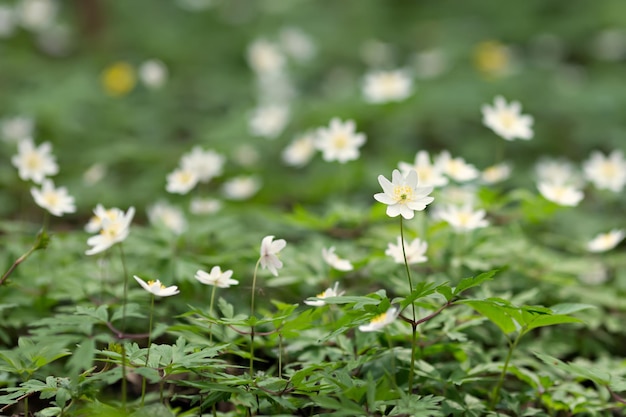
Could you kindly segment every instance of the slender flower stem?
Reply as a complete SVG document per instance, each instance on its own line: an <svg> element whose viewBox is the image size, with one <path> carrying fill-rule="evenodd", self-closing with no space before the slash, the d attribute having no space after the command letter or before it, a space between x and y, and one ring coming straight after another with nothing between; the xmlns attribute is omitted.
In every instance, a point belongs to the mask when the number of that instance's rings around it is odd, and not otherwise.
<svg viewBox="0 0 626 417"><path fill-rule="evenodd" d="M210 301L209 313L212 317L213 316L213 312L214 300L217 286L215 285L214 284L212 291ZM212 339L213 335L212 330L212 322L209 326L210 338L210 343L212 343Z"/></svg>
<svg viewBox="0 0 626 417"><path fill-rule="evenodd" d="M0 279L0 285L4 284L4 283L17 267L19 265L25 261L34 251L41 249L45 249L47 246L49 241L49 237L46 232L46 228L44 226L38 233L36 237L35 241L32 247L25 253L18 258L4 274Z"/></svg>
<svg viewBox="0 0 626 417"><path fill-rule="evenodd" d="M409 375L409 394L413 393L412 392L415 369L415 357L417 341L417 330L416 317L415 304L411 302L412 310L412 319L413 319L411 324L412 328L411 349L411 361ZM413 292L413 288L411 275L410 270L406 256L405 243L403 225L403 218L401 215L400 220L400 225L401 241L404 263L407 275L408 283L409 281L410 294L414 293Z"/></svg>
<svg viewBox="0 0 626 417"><path fill-rule="evenodd" d="M148 337L147 348L145 367L148 367L151 346L152 340L152 330L154 310L155 297L153 294L151 298L151 303L149 321ZM141 405L143 408L144 402L147 382L144 376L142 383L142 388Z"/></svg>
<svg viewBox="0 0 626 417"><path fill-rule="evenodd" d="M128 277L125 259L125 256L122 243L119 244L124 281L123 294L122 317L122 331L125 332L126 330L126 308L127 304L128 284ZM122 402L123 410L126 411L127 397L126 362L126 358L125 341L121 339L122 355Z"/></svg>
<svg viewBox="0 0 626 417"><path fill-rule="evenodd" d="M254 306L256 287L256 280L258 269L261 261L260 257L255 266L253 277L251 300L250 317L254 316ZM255 335L254 328L254 324L251 327L250 339L251 337L250 348L250 363L249 367L250 371L250 376L252 379L254 372L254 333Z"/></svg>
<svg viewBox="0 0 626 417"><path fill-rule="evenodd" d="M496 406L499 399L501 389L505 378L512 354L520 340L523 333L521 330L516 337L513 342L509 342L509 348L498 383L494 389L492 393L491 405L490 409L495 409Z"/></svg>
<svg viewBox="0 0 626 417"><path fill-rule="evenodd" d="M282 360L283 342L283 338L282 333L279 332L278 336L279 338L278 367L278 377L282 379Z"/></svg>

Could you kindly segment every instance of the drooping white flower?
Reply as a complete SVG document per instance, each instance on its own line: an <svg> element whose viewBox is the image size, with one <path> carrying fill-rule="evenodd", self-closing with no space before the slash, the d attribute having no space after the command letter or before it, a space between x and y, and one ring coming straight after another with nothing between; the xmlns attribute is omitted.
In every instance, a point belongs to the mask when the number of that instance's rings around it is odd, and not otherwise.
<svg viewBox="0 0 626 417"><path fill-rule="evenodd" d="M200 270L197 271L194 277L200 282L206 285L210 285L215 286L221 288L228 288L233 285L237 285L239 283L237 280L231 279L233 272L232 270L227 270L222 272L220 266L213 266L209 274L206 271Z"/></svg>
<svg viewBox="0 0 626 417"><path fill-rule="evenodd" d="M295 167L303 167L310 161L316 152L314 135L310 133L306 133L294 139L282 152L282 159L287 165Z"/></svg>
<svg viewBox="0 0 626 417"><path fill-rule="evenodd" d="M282 133L289 120L289 109L286 105L273 104L269 105L264 105L255 109L249 120L249 130L252 135L269 139L275 139Z"/></svg>
<svg viewBox="0 0 626 417"><path fill-rule="evenodd" d="M396 307L390 307L386 312L372 318L368 324L359 326L359 330L365 332L370 332L377 331L381 330L395 320L399 314L399 309Z"/></svg>
<svg viewBox="0 0 626 417"><path fill-rule="evenodd" d="M564 206L577 206L584 197L583 191L572 185L562 184L558 184L547 182L541 182L537 184L538 190L544 198L557 204Z"/></svg>
<svg viewBox="0 0 626 417"><path fill-rule="evenodd" d="M13 117L9 117L2 120L1 125L1 131L2 139L7 142L16 143L23 139L31 138L34 130L34 121L31 117L23 116L17 116Z"/></svg>
<svg viewBox="0 0 626 417"><path fill-rule="evenodd" d="M626 184L626 161L621 150L614 150L610 155L606 156L597 151L592 152L590 158L583 163L583 168L586 179L593 183L596 188L601 189L607 189L614 192L621 192Z"/></svg>
<svg viewBox="0 0 626 417"><path fill-rule="evenodd" d="M204 150L199 146L195 146L192 151L186 154L181 157L180 166L183 171L187 171L192 173L197 177L199 182L208 182L213 178L222 175L225 158L224 156L212 150Z"/></svg>
<svg viewBox="0 0 626 417"><path fill-rule="evenodd" d="M333 297L337 297L343 295L346 291L339 291L338 287L339 283L337 281L332 288L329 288L317 295L311 300L305 300L304 302L305 304L318 307L327 304L324 300L326 298Z"/></svg>
<svg viewBox="0 0 626 417"><path fill-rule="evenodd" d="M330 248L322 248L322 256L325 262L331 267L340 271L349 271L353 270L353 266L349 260L341 258L335 253L335 247L331 246Z"/></svg>
<svg viewBox="0 0 626 417"><path fill-rule="evenodd" d="M482 105L483 124L488 127L505 140L511 141L517 138L525 140L530 140L533 136L533 132L532 128L533 122L533 117L528 115L522 115L520 102L514 101L508 104L502 96L497 96L494 100L494 106Z"/></svg>
<svg viewBox="0 0 626 417"><path fill-rule="evenodd" d="M72 213L76 211L76 207L74 201L74 197L68 195L67 189L64 187L55 188L53 183L50 179L45 179L42 184L41 190L34 187L30 190L36 204L45 209L52 214L59 217L66 213Z"/></svg>
<svg viewBox="0 0 626 417"><path fill-rule="evenodd" d="M457 232L466 232L485 227L489 225L488 221L484 218L486 214L485 210L474 210L472 206L468 204L461 206L450 205L445 208L440 209L437 213L439 218L445 221Z"/></svg>
<svg viewBox="0 0 626 417"><path fill-rule="evenodd" d="M394 70L392 71L377 71L368 73L364 78L362 89L365 100L370 103L378 103L395 102L404 100L412 94L412 80L404 70Z"/></svg>
<svg viewBox="0 0 626 417"><path fill-rule="evenodd" d="M300 29L295 27L287 27L280 31L280 42L283 49L288 55L298 62L306 62L312 59L316 53L316 46L310 37Z"/></svg>
<svg viewBox="0 0 626 417"><path fill-rule="evenodd" d="M57 11L57 3L51 0L20 0L17 6L17 13L19 17L21 25L28 30L36 32L42 31L50 27L56 17Z"/></svg>
<svg viewBox="0 0 626 417"><path fill-rule="evenodd" d="M399 170L392 171L392 180L391 182L382 175L379 175L378 180L383 190L383 193L376 193L373 198L382 203L388 205L386 212L388 216L393 217L400 215L406 219L413 219L415 210L420 211L424 210L426 206L432 202L435 198L428 196L434 188L430 186L418 186L418 178L416 170L410 170L406 176L402 175Z"/></svg>
<svg viewBox="0 0 626 417"><path fill-rule="evenodd" d="M409 243L405 240L404 242L407 264L414 264L426 262L429 259L425 256L428 246L427 242L417 238ZM389 243L385 252L385 254L393 258L394 262L404 264L404 257L402 247L402 241L400 235L397 238L397 244Z"/></svg>
<svg viewBox="0 0 626 417"><path fill-rule="evenodd" d="M167 175L166 191L170 193L186 194L196 186L199 180L196 173L189 169L182 168L178 168Z"/></svg>
<svg viewBox="0 0 626 417"><path fill-rule="evenodd" d="M143 62L140 66L138 72L139 78L145 86L151 89L158 89L162 87L167 80L168 74L167 68L163 62L159 60L153 59Z"/></svg>
<svg viewBox="0 0 626 417"><path fill-rule="evenodd" d="M609 232L599 234L587 243L587 249L588 251L596 253L608 251L616 247L626 236L626 231L619 229L614 229Z"/></svg>
<svg viewBox="0 0 626 417"><path fill-rule="evenodd" d="M155 296L164 297L172 296L177 294L180 292L177 286L172 286L166 287L158 280L154 281L150 280L146 282L138 276L134 275L134 278L141 286L144 289Z"/></svg>
<svg viewBox="0 0 626 417"><path fill-rule="evenodd" d="M151 224L159 225L159 224L164 226L175 234L178 235L182 234L187 228L187 222L181 209L164 202L160 201L151 206L147 210L148 218Z"/></svg>
<svg viewBox="0 0 626 417"><path fill-rule="evenodd" d="M442 168L436 164L431 164L430 157L427 151L419 151L415 157L414 163L412 164L404 162L399 162L398 166L403 175L407 175L410 170L415 170L418 175L418 179L421 186L425 186L440 187L448 184L448 178L444 176Z"/></svg>
<svg viewBox="0 0 626 417"><path fill-rule="evenodd" d="M573 163L563 158L555 159L542 157L535 165L535 172L538 182L545 182L555 184L567 184L574 185L578 187L582 187L583 181L579 173Z"/></svg>
<svg viewBox="0 0 626 417"><path fill-rule="evenodd" d="M330 122L329 126L318 129L317 135L315 143L317 149L321 151L323 159L328 162L335 161L342 163L358 159L359 155L359 148L367 141L364 134L355 132L356 126L354 121L350 120L343 122L337 118L333 118Z"/></svg>
<svg viewBox="0 0 626 417"><path fill-rule="evenodd" d="M211 198L196 198L191 198L189 211L193 214L200 215L212 214L218 212L222 206L222 202L219 200Z"/></svg>
<svg viewBox="0 0 626 417"><path fill-rule="evenodd" d="M491 184L495 184L504 181L510 177L511 171L511 166L506 163L501 163L499 164L493 165L486 168L481 174L481 178L484 183Z"/></svg>
<svg viewBox="0 0 626 417"><path fill-rule="evenodd" d="M260 253L260 265L264 268L269 270L273 275L278 276L278 269L282 268L283 264L277 256L282 249L286 246L286 242L284 239L280 239L273 241L274 237L270 235L264 237L261 244Z"/></svg>
<svg viewBox="0 0 626 417"><path fill-rule="evenodd" d="M18 170L19 177L23 180L31 180L38 184L42 183L45 177L56 175L59 170L54 157L51 153L51 144L47 142L42 143L39 147L35 147L32 138L26 138L19 141L18 146L18 154L12 157L12 163Z"/></svg>
<svg viewBox="0 0 626 417"><path fill-rule="evenodd" d="M464 159L460 157L452 158L452 157L449 151L442 151L435 159L435 165L449 177L458 182L466 182L475 179L480 175L480 171L470 164L466 163Z"/></svg>
<svg viewBox="0 0 626 417"><path fill-rule="evenodd" d="M129 236L130 225L135 213L135 207L130 207L125 213L119 209L112 209L105 214L101 213L102 214L99 233L87 239L87 244L92 247L85 252L88 255L93 255L104 251L117 243L124 241Z"/></svg>
<svg viewBox="0 0 626 417"><path fill-rule="evenodd" d="M277 73L281 72L285 64L285 58L277 45L264 39L257 39L248 47L247 54L247 59L250 66L257 74L261 75Z"/></svg>
<svg viewBox="0 0 626 417"><path fill-rule="evenodd" d="M225 198L238 201L245 200L251 197L258 192L261 187L261 183L255 176L239 176L230 179L223 184L222 191Z"/></svg>

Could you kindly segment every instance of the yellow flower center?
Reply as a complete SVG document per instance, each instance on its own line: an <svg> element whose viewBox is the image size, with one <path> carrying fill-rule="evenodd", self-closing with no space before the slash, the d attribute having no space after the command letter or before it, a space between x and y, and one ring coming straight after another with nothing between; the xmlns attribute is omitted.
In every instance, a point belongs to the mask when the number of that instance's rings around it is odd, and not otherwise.
<svg viewBox="0 0 626 417"><path fill-rule="evenodd" d="M460 212L462 213L458 213L458 217L457 217L459 225L464 226L468 226L469 222L470 224L471 217L469 213L465 212Z"/></svg>
<svg viewBox="0 0 626 417"><path fill-rule="evenodd" d="M393 191L394 199L398 202L405 202L414 200L414 195L413 190L410 186L406 185L397 185L399 186L394 186Z"/></svg>
<svg viewBox="0 0 626 417"><path fill-rule="evenodd" d="M48 192L50 193L44 193L43 198L50 207L54 207L58 205L59 201L59 197L57 193L53 192Z"/></svg>
<svg viewBox="0 0 626 417"><path fill-rule="evenodd" d="M337 149L344 149L348 147L348 139L345 134L340 134L333 137L333 146Z"/></svg>
<svg viewBox="0 0 626 417"><path fill-rule="evenodd" d="M29 169L34 170L39 170L42 164L42 159L39 154L35 152L30 152L26 157L26 165Z"/></svg>
<svg viewBox="0 0 626 417"><path fill-rule="evenodd" d="M611 178L616 176L618 172L616 165L610 162L606 162L601 165L601 169L600 170L603 176L607 178Z"/></svg>
<svg viewBox="0 0 626 417"><path fill-rule="evenodd" d="M510 129L515 125L516 119L515 115L512 112L508 111L502 111L499 118L501 123L505 128Z"/></svg>
<svg viewBox="0 0 626 417"><path fill-rule="evenodd" d="M385 321L387 317L387 312L385 312L371 319L371 324L377 324L381 323Z"/></svg>
<svg viewBox="0 0 626 417"><path fill-rule="evenodd" d="M134 87L136 83L136 77L132 66L124 62L120 62L113 64L105 69L102 75L102 83L106 93L112 96L122 96L130 92Z"/></svg>
<svg viewBox="0 0 626 417"><path fill-rule="evenodd" d="M150 281L147 281L148 286L152 287L154 285L158 282L153 280L152 280L148 280ZM165 289L166 287L162 284L160 284L160 289Z"/></svg>
<svg viewBox="0 0 626 417"><path fill-rule="evenodd" d="M487 75L497 75L505 70L509 64L509 54L506 47L501 43L497 41L486 41L478 44L475 49L474 54L474 62L477 69Z"/></svg>

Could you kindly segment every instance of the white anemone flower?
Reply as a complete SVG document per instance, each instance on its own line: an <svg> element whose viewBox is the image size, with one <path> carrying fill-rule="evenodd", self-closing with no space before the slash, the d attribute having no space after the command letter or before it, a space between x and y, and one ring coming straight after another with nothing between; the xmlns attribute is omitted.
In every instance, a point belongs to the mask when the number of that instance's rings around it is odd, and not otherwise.
<svg viewBox="0 0 626 417"><path fill-rule="evenodd" d="M191 172L196 175L199 182L208 182L213 178L222 175L225 158L224 156L212 150L204 150L199 145L193 148L191 152L186 154L181 157L180 165L183 170Z"/></svg>
<svg viewBox="0 0 626 417"><path fill-rule="evenodd" d="M23 180L31 180L37 184L41 184L45 177L56 175L59 170L54 157L51 153L52 148L50 142L44 142L39 147L35 147L32 138L25 138L18 141L18 154L13 156L11 160L13 164L18 170L19 177Z"/></svg>
<svg viewBox="0 0 626 417"><path fill-rule="evenodd" d="M573 163L563 158L555 159L543 157L535 164L535 172L538 182L545 182L555 184L569 184L581 187L584 182Z"/></svg>
<svg viewBox="0 0 626 417"><path fill-rule="evenodd" d="M532 129L533 121L533 117L528 115L521 115L521 104L515 100L508 104L502 96L496 96L494 102L494 106L482 105L483 124L488 127L498 135L507 141L511 141L517 138L525 140L531 140L534 134Z"/></svg>
<svg viewBox="0 0 626 417"><path fill-rule="evenodd" d="M51 180L45 179L42 184L41 190L34 187L31 188L31 193L34 199L35 203L49 212L54 215L60 217L65 213L72 213L76 211L76 207L74 201L74 197L68 195L67 189L64 187L60 187L56 188Z"/></svg>
<svg viewBox="0 0 626 417"><path fill-rule="evenodd" d="M381 330L395 320L399 314L399 309L396 307L391 307L385 312L379 315L372 318L368 324L359 326L359 330L365 332L370 332L377 331Z"/></svg>
<svg viewBox="0 0 626 417"><path fill-rule="evenodd" d="M418 176L416 170L410 170L406 176L402 175L399 170L392 171L392 180L391 182L382 175L379 175L378 180L383 190L383 193L376 193L373 198L382 203L388 205L386 212L388 216L393 217L400 215L406 219L412 219L414 216L414 211L422 211L435 199L427 194L432 193L433 187L429 186L424 187L418 186Z"/></svg>
<svg viewBox="0 0 626 417"><path fill-rule="evenodd" d="M311 60L316 54L316 46L310 36L297 27L287 27L282 29L280 35L280 42L283 49L288 55L298 62L306 62Z"/></svg>
<svg viewBox="0 0 626 417"><path fill-rule="evenodd" d="M278 104L272 104L270 105L264 105L255 109L249 119L249 130L252 135L269 139L275 139L283 132L289 120L289 109L287 106Z"/></svg>
<svg viewBox="0 0 626 417"><path fill-rule="evenodd" d="M312 300L305 300L304 303L308 305L313 306L319 307L324 305L327 303L323 300L326 298L333 297L337 297L343 295L346 291L339 291L338 287L339 283L337 281L334 286L326 289L326 290L312 298L315 298Z"/></svg>
<svg viewBox="0 0 626 417"><path fill-rule="evenodd" d="M247 59L250 66L257 74L263 76L263 75L274 74L282 72L285 64L285 58L277 45L264 39L257 39L248 47L247 54Z"/></svg>
<svg viewBox="0 0 626 417"><path fill-rule="evenodd" d="M261 187L261 183L259 179L253 176L239 176L230 179L223 184L222 189L223 194L226 199L238 201L246 200L250 198L259 191Z"/></svg>
<svg viewBox="0 0 626 417"><path fill-rule="evenodd" d="M149 207L147 211L148 218L151 224L159 224L164 226L176 235L181 235L187 228L187 222L182 210L165 202L161 201Z"/></svg>
<svg viewBox="0 0 626 417"><path fill-rule="evenodd" d="M228 288L233 285L237 285L239 282L231 278L233 271L231 270L227 270L222 272L220 266L213 266L209 274L203 270L198 270L195 275L194 278L203 284L215 286L221 288Z"/></svg>
<svg viewBox="0 0 626 417"><path fill-rule="evenodd" d="M583 192L575 186L571 185L546 182L539 182L537 187L541 195L546 199L557 204L564 206L577 206L584 197Z"/></svg>
<svg viewBox="0 0 626 417"><path fill-rule="evenodd" d="M404 176L412 169L417 171L419 183L423 186L441 187L448 184L448 178L443 175L443 172L440 166L431 163L430 157L428 151L419 151L415 157L414 163L412 164L404 162L399 162L398 167Z"/></svg>
<svg viewBox="0 0 626 417"><path fill-rule="evenodd" d="M189 169L179 168L167 175L166 191L170 193L186 194L196 186L199 180L199 179L196 173Z"/></svg>
<svg viewBox="0 0 626 417"><path fill-rule="evenodd" d="M362 91L366 102L373 103L377 103L396 102L404 100L410 96L412 92L412 81L408 74L402 70L393 70L391 71L377 71L366 74L363 81Z"/></svg>
<svg viewBox="0 0 626 417"><path fill-rule="evenodd" d="M212 198L200 198L196 197L191 199L189 209L192 214L199 215L213 214L217 212L221 209L222 203L220 200Z"/></svg>
<svg viewBox="0 0 626 417"><path fill-rule="evenodd" d="M287 165L295 167L304 167L312 159L316 152L314 135L309 132L295 138L282 152L282 159Z"/></svg>
<svg viewBox="0 0 626 417"><path fill-rule="evenodd" d="M488 167L482 171L481 178L482 181L487 184L495 184L504 181L510 177L512 169L510 165L506 163L502 163L494 165Z"/></svg>
<svg viewBox="0 0 626 417"><path fill-rule="evenodd" d="M614 248L623 240L626 235L626 231L619 229L614 229L609 232L599 234L589 241L586 246L588 251L596 253L608 251Z"/></svg>
<svg viewBox="0 0 626 417"><path fill-rule="evenodd" d="M130 207L125 213L118 209L113 210L112 218L106 217L102 218L99 233L89 238L86 243L92 247L86 251L86 255L93 255L102 252L106 250L115 244L124 241L129 235L130 224L135 214L135 207Z"/></svg>
<svg viewBox="0 0 626 417"><path fill-rule="evenodd" d="M103 221L106 219L109 222L115 222L123 219L124 213L121 209L117 208L106 209L101 204L97 204L93 212L94 214L89 221L85 227L85 230L90 233L95 233L99 232L102 228Z"/></svg>
<svg viewBox="0 0 626 417"><path fill-rule="evenodd" d="M488 221L484 218L486 214L485 210L474 210L472 206L468 204L461 206L450 205L445 208L438 210L437 214L439 218L445 221L457 232L466 232L485 227L489 225Z"/></svg>
<svg viewBox="0 0 626 417"><path fill-rule="evenodd" d="M597 189L607 189L614 192L621 192L626 184L626 161L621 150L614 150L610 155L605 156L601 153L596 151L592 153L589 159L583 163L583 168L585 176Z"/></svg>
<svg viewBox="0 0 626 417"><path fill-rule="evenodd" d="M426 262L429 259L425 256L428 246L427 242L417 238L409 243L405 240L404 244L406 256L406 262L409 264L414 264ZM385 254L393 258L394 262L402 264L405 262L402 247L402 241L400 235L397 238L397 244L389 243L385 252Z"/></svg>
<svg viewBox="0 0 626 417"><path fill-rule="evenodd" d="M453 158L449 151L442 151L435 159L435 165L449 177L455 181L460 182L467 182L475 179L480 175L480 171L460 157Z"/></svg>
<svg viewBox="0 0 626 417"><path fill-rule="evenodd" d="M23 139L26 139L32 137L34 130L34 121L31 117L25 116L14 116L2 120L1 129L2 138L7 142L16 143Z"/></svg>
<svg viewBox="0 0 626 417"><path fill-rule="evenodd" d="M283 239L273 240L275 237L270 235L263 237L260 250L260 265L264 268L269 270L273 275L278 276L278 269L282 268L283 264L277 256L281 250L285 248L287 242Z"/></svg>
<svg viewBox="0 0 626 417"><path fill-rule="evenodd" d="M172 296L177 294L180 292L177 286L171 286L167 287L162 284L159 279L155 281L153 280L145 281L134 274L134 278L141 286L144 289L155 296L164 297Z"/></svg>
<svg viewBox="0 0 626 417"><path fill-rule="evenodd" d="M139 68L138 72L139 78L145 86L151 89L158 89L162 87L167 80L168 74L167 68L163 62L155 59L151 59L142 63Z"/></svg>
<svg viewBox="0 0 626 417"><path fill-rule="evenodd" d="M356 132L356 126L354 120L348 120L344 122L337 118L333 118L330 122L329 126L318 129L315 144L317 149L322 152L322 157L326 162L336 161L343 163L358 159L359 155L359 149L366 141L365 134Z"/></svg>
<svg viewBox="0 0 626 417"><path fill-rule="evenodd" d="M340 271L349 271L353 270L353 265L349 260L341 258L335 253L335 247L333 246L329 248L322 248L322 256L325 262L331 267Z"/></svg>

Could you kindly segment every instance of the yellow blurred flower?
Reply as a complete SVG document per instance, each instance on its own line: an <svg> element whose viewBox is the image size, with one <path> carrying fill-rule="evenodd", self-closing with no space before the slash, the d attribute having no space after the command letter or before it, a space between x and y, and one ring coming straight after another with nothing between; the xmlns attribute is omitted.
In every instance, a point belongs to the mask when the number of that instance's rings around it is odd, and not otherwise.
<svg viewBox="0 0 626 417"><path fill-rule="evenodd" d="M104 89L107 94L113 96L122 96L128 94L134 87L136 83L136 76L134 68L129 64L121 61L110 65L102 72L101 81Z"/></svg>
<svg viewBox="0 0 626 417"><path fill-rule="evenodd" d="M474 64L477 70L487 76L499 76L504 75L510 70L511 64L511 53L508 47L500 42L493 40L481 42L475 46L473 54Z"/></svg>

